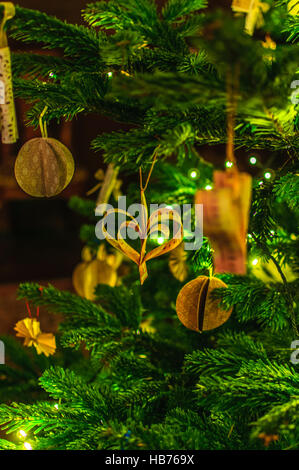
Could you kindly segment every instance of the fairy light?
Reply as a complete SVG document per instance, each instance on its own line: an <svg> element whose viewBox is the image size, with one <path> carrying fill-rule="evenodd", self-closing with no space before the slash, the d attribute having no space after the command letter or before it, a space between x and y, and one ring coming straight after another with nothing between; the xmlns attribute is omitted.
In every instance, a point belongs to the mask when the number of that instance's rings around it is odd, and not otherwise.
<svg viewBox="0 0 299 470"><path fill-rule="evenodd" d="M30 443L29 442L25 442L24 444L24 448L27 450L32 450L32 447Z"/></svg>
<svg viewBox="0 0 299 470"><path fill-rule="evenodd" d="M161 245L163 244L165 240L164 237L161 236L157 238L157 242L160 246Z"/></svg>
<svg viewBox="0 0 299 470"><path fill-rule="evenodd" d="M252 156L253 157L250 157L249 161L251 165L255 165L257 162L257 161L256 157Z"/></svg>
<svg viewBox="0 0 299 470"><path fill-rule="evenodd" d="M107 75L110 79L113 75L113 71L112 73L111 71L107 73Z"/></svg>
<svg viewBox="0 0 299 470"><path fill-rule="evenodd" d="M271 179L272 176L270 172L269 173L268 171L264 173L264 177L267 179Z"/></svg>
<svg viewBox="0 0 299 470"><path fill-rule="evenodd" d="M199 175L199 173L197 169L191 169L189 173L189 177L192 179L196 179Z"/></svg>
<svg viewBox="0 0 299 470"><path fill-rule="evenodd" d="M54 407L57 411L59 409L59 405L57 404L55 404Z"/></svg>
<svg viewBox="0 0 299 470"><path fill-rule="evenodd" d="M259 262L260 261L256 258L252 260L251 264L254 266L256 266Z"/></svg>
<svg viewBox="0 0 299 470"><path fill-rule="evenodd" d="M209 190L207 191L212 190L212 186L210 185L206 185L205 188L205 190Z"/></svg>
<svg viewBox="0 0 299 470"><path fill-rule="evenodd" d="M19 430L18 433L19 437L26 438L27 437L27 433L23 430Z"/></svg>
<svg viewBox="0 0 299 470"><path fill-rule="evenodd" d="M233 162L231 161L227 161L225 164L227 168L231 168L233 166Z"/></svg>

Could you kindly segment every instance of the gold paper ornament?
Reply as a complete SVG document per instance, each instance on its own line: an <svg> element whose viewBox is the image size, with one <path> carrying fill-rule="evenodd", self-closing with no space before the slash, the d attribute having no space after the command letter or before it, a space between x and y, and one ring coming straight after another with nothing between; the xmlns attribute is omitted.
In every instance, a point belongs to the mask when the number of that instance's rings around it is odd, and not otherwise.
<svg viewBox="0 0 299 470"><path fill-rule="evenodd" d="M40 322L35 318L29 318L29 317L17 322L14 328L17 332L16 336L24 338L24 346L30 347L34 346L38 354L45 354L47 357L54 354L56 350L56 345L55 336L51 333L42 333L40 327Z"/></svg>
<svg viewBox="0 0 299 470"><path fill-rule="evenodd" d="M122 195L121 191L122 181L123 180L117 179L118 170L114 168L113 164L110 164L105 174L102 169L97 170L94 177L100 182L85 194L89 196L96 192L98 189L102 188L101 193L100 191L99 198L96 204L107 203L110 197L111 193L116 201Z"/></svg>
<svg viewBox="0 0 299 470"><path fill-rule="evenodd" d="M87 246L82 250L82 262L74 270L72 279L74 288L79 295L89 300L95 300L95 289L98 284L105 284L112 287L116 286L118 279L117 270L121 263L123 256L119 253L108 255L106 251L103 243L99 248L95 259L91 251Z"/></svg>
<svg viewBox="0 0 299 470"><path fill-rule="evenodd" d="M33 139L24 144L17 157L15 164L15 176L18 183L22 190L31 196L36 197L53 197L63 191L70 182L73 176L75 167L72 155L68 148L54 138L42 137Z"/></svg>
<svg viewBox="0 0 299 470"><path fill-rule="evenodd" d="M232 308L226 312L219 304L219 299L212 298L212 293L214 289L221 288L227 288L227 285L219 279L214 277L200 276L195 279L187 283L181 290L178 295L176 303L176 310L179 318L183 325L192 330L200 332L214 329L220 326L227 321L231 314Z"/></svg>
<svg viewBox="0 0 299 470"><path fill-rule="evenodd" d="M266 2L262 2L259 0L232 0L232 10L237 14L244 13L246 14L245 25L245 30L249 35L253 35L255 27L259 28L263 26L264 22L263 13L265 13L269 10L270 6Z"/></svg>
<svg viewBox="0 0 299 470"><path fill-rule="evenodd" d="M187 254L184 248L184 243L181 243L180 245L171 252L169 259L169 268L175 279L179 280L181 282L185 281L188 275L188 266L186 262L187 256Z"/></svg>
<svg viewBox="0 0 299 470"><path fill-rule="evenodd" d="M128 212L121 209L109 209L104 216L102 220L102 231L106 239L112 246L131 259L134 263L138 265L141 286L147 278L148 274L146 263L151 259L158 257L175 249L183 240L183 225L180 215L177 211L167 207L156 210L149 216L145 194L157 157L156 153L146 182L144 186L142 180L142 172L140 167L140 182L141 204L142 211L141 216L141 223L139 224L136 218ZM165 222L172 220L175 226L174 231L173 238L147 253L146 252L148 238L154 233L160 232L166 239L169 237L169 228ZM116 238L110 234L105 226L106 218L114 214L122 214L131 220L125 221L120 225ZM138 234L141 244L140 254L123 239L122 231L125 227L135 230Z"/></svg>
<svg viewBox="0 0 299 470"><path fill-rule="evenodd" d="M267 33L265 36L265 41L262 41L262 44L264 48L269 49L275 50L276 49L276 45L275 41L272 40L271 36Z"/></svg>
<svg viewBox="0 0 299 470"><path fill-rule="evenodd" d="M293 16L299 15L299 1L297 0L290 0L288 3L288 13Z"/></svg>

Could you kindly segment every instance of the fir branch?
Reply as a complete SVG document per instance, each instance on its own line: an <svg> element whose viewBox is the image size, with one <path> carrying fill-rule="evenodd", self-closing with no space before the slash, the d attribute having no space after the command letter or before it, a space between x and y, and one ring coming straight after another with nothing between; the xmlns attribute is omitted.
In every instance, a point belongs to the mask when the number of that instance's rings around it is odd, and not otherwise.
<svg viewBox="0 0 299 470"><path fill-rule="evenodd" d="M72 25L62 21L54 17L38 11L19 7L16 7L16 15L9 23L9 33L12 38L26 42L40 42L44 44L44 47L49 49L62 48L66 56L79 56L82 54L92 57L97 56L99 51L100 40L104 40L95 31L91 31L82 26Z"/></svg>
<svg viewBox="0 0 299 470"><path fill-rule="evenodd" d="M201 9L206 8L207 4L206 0L169 0L163 8L162 14L165 21L172 22L184 16L189 15L194 12Z"/></svg>

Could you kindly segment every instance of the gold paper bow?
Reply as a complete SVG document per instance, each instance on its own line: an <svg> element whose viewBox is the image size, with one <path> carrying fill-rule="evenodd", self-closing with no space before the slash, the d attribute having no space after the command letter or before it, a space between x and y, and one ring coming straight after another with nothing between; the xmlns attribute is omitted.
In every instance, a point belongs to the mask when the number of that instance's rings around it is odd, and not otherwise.
<svg viewBox="0 0 299 470"><path fill-rule="evenodd" d="M270 6L266 3L262 2L258 0L233 0L232 5L232 10L237 13L246 13L245 30L249 35L253 35L254 30L255 26L260 27L264 25L263 13L265 13L269 10Z"/></svg>
<svg viewBox="0 0 299 470"><path fill-rule="evenodd" d="M141 211L141 224L129 213L120 209L109 209L102 220L103 232L108 242L115 248L119 250L123 253L139 266L140 280L141 286L148 277L146 262L153 258L158 257L176 248L183 241L183 227L181 218L179 213L170 208L161 208L154 212L148 218L148 209L145 195L145 191L147 187L153 167L152 167L144 188L142 182L142 174L140 169ZM173 238L167 242L146 254L147 239L154 233L161 232L165 238L169 238L169 227L164 222L171 220L176 224L177 229L174 233ZM104 223L105 219L110 215L116 213L124 215L130 219L130 221L126 221L121 224L117 234L117 239L114 239L108 232ZM125 227L133 229L138 233L141 241L141 251L139 253L124 240L121 233Z"/></svg>
<svg viewBox="0 0 299 470"><path fill-rule="evenodd" d="M95 179L99 181L99 183L97 184L85 194L88 196L90 196L103 186L105 181L105 174L103 170L104 169L100 169L94 174ZM121 192L122 180L118 179L114 180L116 181L113 180L113 186L112 193L114 197L115 201L116 200L121 196Z"/></svg>
<svg viewBox="0 0 299 470"><path fill-rule="evenodd" d="M14 328L17 332L16 336L25 338L24 341L24 345L29 347L34 346L38 354L44 353L47 357L54 354L56 350L56 345L55 336L51 333L42 333L40 327L40 323L37 319L28 317L18 322Z"/></svg>

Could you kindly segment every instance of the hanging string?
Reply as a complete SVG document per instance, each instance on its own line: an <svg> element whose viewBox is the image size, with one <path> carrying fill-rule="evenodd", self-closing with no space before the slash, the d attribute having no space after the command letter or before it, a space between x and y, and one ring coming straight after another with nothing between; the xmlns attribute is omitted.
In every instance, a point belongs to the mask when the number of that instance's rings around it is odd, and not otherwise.
<svg viewBox="0 0 299 470"><path fill-rule="evenodd" d="M48 138L47 124L45 120L43 123L43 118L45 115L48 109L48 105L47 107L46 105L40 116L39 121L40 128L42 137L44 138Z"/></svg>
<svg viewBox="0 0 299 470"><path fill-rule="evenodd" d="M146 191L147 188L153 171L157 158L157 151L159 147L156 150L155 149L153 161L149 172L144 188L143 185L142 176L142 172L141 168L139 168L140 180L140 187L142 191Z"/></svg>
<svg viewBox="0 0 299 470"><path fill-rule="evenodd" d="M240 67L236 66L228 70L227 75L227 98L228 96L227 105L227 137L226 158L226 162L232 163L231 169L237 170L237 164L234 152L235 129L236 113L238 96L239 84L239 68Z"/></svg>
<svg viewBox="0 0 299 470"><path fill-rule="evenodd" d="M29 302L27 301L26 300L26 305L28 313L30 318L32 318L32 314L29 306ZM39 318L40 306L37 306L36 315L37 318ZM39 291L41 292L42 295L43 287L39 287Z"/></svg>
<svg viewBox="0 0 299 470"><path fill-rule="evenodd" d="M36 315L38 319L39 316L40 306L37 306L37 308ZM42 296L43 287L39 287L39 289L41 293Z"/></svg>
<svg viewBox="0 0 299 470"><path fill-rule="evenodd" d="M26 305L28 313L30 318L32 318L32 316L28 301L26 301Z"/></svg>

